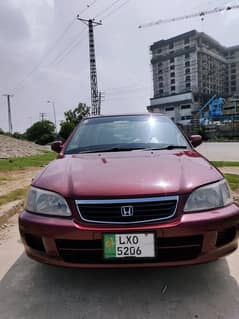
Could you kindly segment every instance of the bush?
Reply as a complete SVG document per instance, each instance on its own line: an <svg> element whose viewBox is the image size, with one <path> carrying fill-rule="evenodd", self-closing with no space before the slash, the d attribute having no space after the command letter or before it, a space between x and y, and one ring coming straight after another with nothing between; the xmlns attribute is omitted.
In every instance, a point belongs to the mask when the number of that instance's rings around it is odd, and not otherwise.
<svg viewBox="0 0 239 319"><path fill-rule="evenodd" d="M37 122L32 125L31 127L26 130L25 135L26 139L30 141L34 142L38 144L43 145L47 144L53 141L54 141L56 135L55 132L55 127L53 123L49 121L40 121L42 122Z"/></svg>

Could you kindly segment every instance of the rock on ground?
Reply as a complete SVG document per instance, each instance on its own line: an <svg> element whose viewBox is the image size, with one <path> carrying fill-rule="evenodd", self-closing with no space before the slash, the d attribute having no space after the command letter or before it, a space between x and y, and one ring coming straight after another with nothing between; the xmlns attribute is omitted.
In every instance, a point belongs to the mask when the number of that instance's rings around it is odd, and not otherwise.
<svg viewBox="0 0 239 319"><path fill-rule="evenodd" d="M13 138L8 136L2 135L0 135L0 159L4 159L12 157L19 157L33 155L40 154L49 149L45 146L38 145L34 143Z"/></svg>

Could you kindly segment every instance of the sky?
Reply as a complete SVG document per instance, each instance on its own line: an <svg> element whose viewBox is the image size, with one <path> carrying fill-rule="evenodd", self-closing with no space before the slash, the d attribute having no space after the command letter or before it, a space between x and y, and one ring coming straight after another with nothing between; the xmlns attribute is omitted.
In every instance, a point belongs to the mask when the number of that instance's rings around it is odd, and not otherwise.
<svg viewBox="0 0 239 319"><path fill-rule="evenodd" d="M145 112L150 99L153 95L152 84L152 73L150 63L150 45L154 42L174 36L194 29L205 32L216 39L222 44L228 46L239 44L238 32L239 26L239 10L211 15L205 18L203 22L198 18L154 26L149 28L139 29L139 25L161 19L183 15L226 5L239 4L239 1L208 0L170 0L166 1L156 0L40 0L0 0L0 126L4 131L8 131L8 119L6 98L2 94L13 94L11 101L13 131L24 132L27 128L40 119L40 112L45 113L47 119L54 121L52 104L46 102L54 100L58 130L60 122L64 119L64 112L75 107L80 101L90 106L90 88L87 26L76 19L77 14L87 19L97 16L98 20L102 19L102 26L95 27L95 38L98 84L99 90L105 93L102 105L102 114Z"/></svg>

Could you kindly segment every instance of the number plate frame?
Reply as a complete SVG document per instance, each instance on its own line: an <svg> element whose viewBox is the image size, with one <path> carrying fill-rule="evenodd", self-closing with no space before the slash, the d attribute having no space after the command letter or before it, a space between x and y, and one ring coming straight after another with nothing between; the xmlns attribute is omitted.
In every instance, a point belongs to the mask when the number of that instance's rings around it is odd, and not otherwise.
<svg viewBox="0 0 239 319"><path fill-rule="evenodd" d="M156 240L156 236L154 232L139 232L135 233L123 232L121 233L104 233L102 237L103 255L103 259L107 261L108 260L134 260L132 261L139 260L154 260L157 256ZM146 257L148 256L142 256L144 257L138 256L125 256L121 257L117 256L106 256L105 249L105 236L120 235L132 235L130 236L139 235L143 235L141 234L153 235L153 244L154 256Z"/></svg>

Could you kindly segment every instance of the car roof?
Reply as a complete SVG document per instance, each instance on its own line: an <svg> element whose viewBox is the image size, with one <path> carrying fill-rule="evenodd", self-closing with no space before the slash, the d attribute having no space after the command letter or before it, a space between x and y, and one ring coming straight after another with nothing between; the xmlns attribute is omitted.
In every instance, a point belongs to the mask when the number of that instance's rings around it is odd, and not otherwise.
<svg viewBox="0 0 239 319"><path fill-rule="evenodd" d="M83 119L100 118L110 117L131 116L152 116L152 115L167 117L164 114L160 113L153 112L151 112L146 113L129 113L113 114L105 114L93 116L86 117Z"/></svg>

